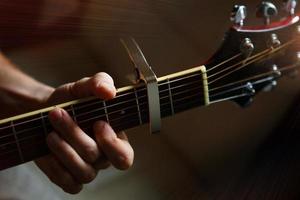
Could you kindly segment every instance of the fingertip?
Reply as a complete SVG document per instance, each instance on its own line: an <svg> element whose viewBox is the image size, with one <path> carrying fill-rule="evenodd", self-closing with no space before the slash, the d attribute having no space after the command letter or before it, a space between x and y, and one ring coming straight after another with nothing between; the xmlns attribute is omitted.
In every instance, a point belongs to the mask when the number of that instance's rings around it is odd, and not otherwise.
<svg viewBox="0 0 300 200"><path fill-rule="evenodd" d="M66 188L62 188L64 192L68 193L72 195L74 195L78 194L82 191L83 187L84 186L79 184L77 185L73 185Z"/></svg>
<svg viewBox="0 0 300 200"><path fill-rule="evenodd" d="M128 142L127 138L124 132L122 132L117 137L117 135L107 123L102 121L101 121L94 123L94 130L96 138L97 143L98 143L111 163L112 163L114 167L120 170L126 170L130 168L133 164L134 156L134 152L132 148Z"/></svg>
<svg viewBox="0 0 300 200"><path fill-rule="evenodd" d="M56 107L51 111L50 111L48 116L49 116L50 121L55 122L57 122L61 120L63 113L62 111L64 111L60 108Z"/></svg>
<svg viewBox="0 0 300 200"><path fill-rule="evenodd" d="M114 85L106 82L101 82L101 83L97 85L96 90L96 95L100 98L104 99L105 100L113 99L116 95L117 91Z"/></svg>
<svg viewBox="0 0 300 200"><path fill-rule="evenodd" d="M120 156L118 159L118 161L116 165L115 166L117 169L122 170L128 170L133 164L133 156L132 156L126 155L128 156Z"/></svg>

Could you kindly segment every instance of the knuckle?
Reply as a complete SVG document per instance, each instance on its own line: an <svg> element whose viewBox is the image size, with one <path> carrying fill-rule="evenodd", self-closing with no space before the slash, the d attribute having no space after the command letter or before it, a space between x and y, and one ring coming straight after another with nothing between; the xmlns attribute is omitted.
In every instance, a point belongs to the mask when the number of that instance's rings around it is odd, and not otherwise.
<svg viewBox="0 0 300 200"><path fill-rule="evenodd" d="M75 165L76 166L78 162L78 155L75 153L69 153L67 154L66 152L67 158L69 161L70 165Z"/></svg>
<svg viewBox="0 0 300 200"><path fill-rule="evenodd" d="M94 145L90 145L85 147L84 150L83 155L84 153L83 157L84 155L84 160L85 160L90 163L91 163L95 162L98 158L99 156L99 152L97 148L96 144Z"/></svg>
<svg viewBox="0 0 300 200"><path fill-rule="evenodd" d="M78 83L76 82L74 83L69 83L64 85L64 87L67 93L68 93L72 96L77 96L77 91L76 93L77 90L76 89L78 85Z"/></svg>

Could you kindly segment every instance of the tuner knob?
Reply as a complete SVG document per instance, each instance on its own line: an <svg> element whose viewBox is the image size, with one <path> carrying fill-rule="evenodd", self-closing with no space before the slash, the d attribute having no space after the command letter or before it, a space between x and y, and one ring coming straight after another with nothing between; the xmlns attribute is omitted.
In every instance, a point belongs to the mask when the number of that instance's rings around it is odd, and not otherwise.
<svg viewBox="0 0 300 200"><path fill-rule="evenodd" d="M246 38L242 41L240 49L245 58L246 58L250 57L253 52L255 47L250 38Z"/></svg>
<svg viewBox="0 0 300 200"><path fill-rule="evenodd" d="M276 7L273 3L265 1L264 1L258 6L257 11L257 17L265 19L264 20L265 25L269 25L270 23L270 21L271 17L276 16L278 13L278 11Z"/></svg>
<svg viewBox="0 0 300 200"><path fill-rule="evenodd" d="M235 5L233 8L232 12L231 13L231 20L235 25L242 26L244 25L244 20L246 19L247 15L247 11L246 6L242 5Z"/></svg>
<svg viewBox="0 0 300 200"><path fill-rule="evenodd" d="M248 82L245 87L245 92L250 96L254 96L256 93L256 91L252 83Z"/></svg>
<svg viewBox="0 0 300 200"><path fill-rule="evenodd" d="M289 14L289 15L293 16L295 14L295 10L297 5L297 0L284 0L284 10L288 12Z"/></svg>
<svg viewBox="0 0 300 200"><path fill-rule="evenodd" d="M256 93L256 91L252 83L249 82L244 86L243 93L245 96L234 100L239 106L243 107L247 107L253 102L253 98Z"/></svg>

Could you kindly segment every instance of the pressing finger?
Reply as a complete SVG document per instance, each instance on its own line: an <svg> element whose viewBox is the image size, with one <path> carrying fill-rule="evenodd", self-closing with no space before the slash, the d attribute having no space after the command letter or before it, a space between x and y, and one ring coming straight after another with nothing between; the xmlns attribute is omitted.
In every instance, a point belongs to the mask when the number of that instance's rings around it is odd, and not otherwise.
<svg viewBox="0 0 300 200"><path fill-rule="evenodd" d="M71 146L56 133L54 132L53 132L48 135L47 139L47 143L49 147L49 148L58 159L64 166L64 167L68 169L78 182L83 183L88 183L90 182L96 177L97 173L94 168L83 160Z"/></svg>
<svg viewBox="0 0 300 200"><path fill-rule="evenodd" d="M79 126L75 123L65 110L58 108L50 112L49 116L54 128L60 135L63 139L67 141L84 160L89 163L94 163L100 156L100 152L98 148L97 144L94 140L81 130Z"/></svg>
<svg viewBox="0 0 300 200"><path fill-rule="evenodd" d="M97 74L90 78L86 78L76 82L70 85L70 90L73 95L77 97L89 96L93 95L105 100L114 98L116 94L116 88L115 88L113 79L107 74L102 72Z"/></svg>
<svg viewBox="0 0 300 200"><path fill-rule="evenodd" d="M96 123L95 122L94 129L95 136L97 143L104 153L108 159L115 167L122 170L127 169L133 164L134 154L132 147L130 146L124 133L121 134L122 139L117 137L117 135L107 123L101 121Z"/></svg>

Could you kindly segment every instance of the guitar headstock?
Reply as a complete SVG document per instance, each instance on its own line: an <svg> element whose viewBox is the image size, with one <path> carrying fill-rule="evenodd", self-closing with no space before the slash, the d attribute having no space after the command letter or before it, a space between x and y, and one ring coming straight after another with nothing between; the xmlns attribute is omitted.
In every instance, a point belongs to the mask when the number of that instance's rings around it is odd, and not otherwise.
<svg viewBox="0 0 300 200"><path fill-rule="evenodd" d="M272 22L271 18L278 13L276 6L269 2L262 2L258 7L257 12L257 16L263 19L264 24L257 26L245 26L244 23L247 14L245 6L235 6L231 18L234 24L226 34L222 45L212 58L206 63L211 102L221 101L225 99L232 100L243 106L245 106L252 102L254 96L261 91L269 91L277 85L277 79L287 74L294 74L300 64L300 18L295 12L296 0L286 0L284 5L287 12L288 16L278 21Z"/></svg>

